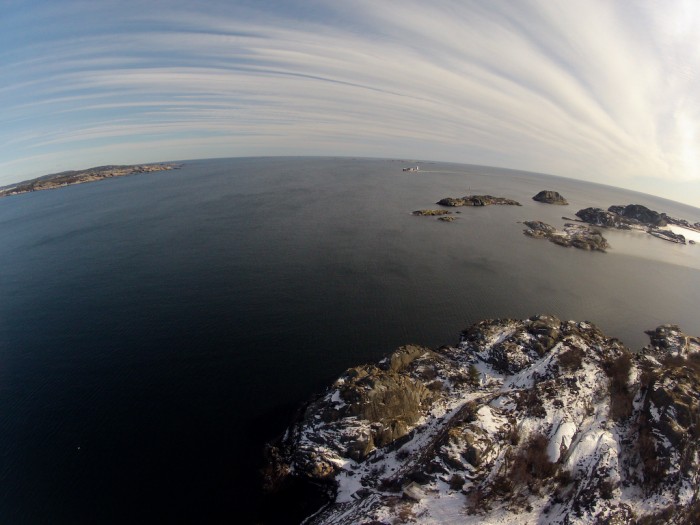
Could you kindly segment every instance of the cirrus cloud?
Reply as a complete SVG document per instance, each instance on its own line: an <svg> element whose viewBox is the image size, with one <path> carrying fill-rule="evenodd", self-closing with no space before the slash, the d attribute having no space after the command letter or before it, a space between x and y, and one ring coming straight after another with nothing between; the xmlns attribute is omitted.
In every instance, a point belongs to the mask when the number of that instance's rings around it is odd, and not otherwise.
<svg viewBox="0 0 700 525"><path fill-rule="evenodd" d="M700 84L696 72L700 63L700 12L693 1L627 3L603 1L452 2L360 1L345 3L254 3L204 2L191 6L177 2L70 2L37 4L31 8L20 2L3 7L0 95L0 184L55 170L109 163L127 163L189 157L279 154L401 156L492 165L550 173L650 191L696 205L700 204Z"/></svg>

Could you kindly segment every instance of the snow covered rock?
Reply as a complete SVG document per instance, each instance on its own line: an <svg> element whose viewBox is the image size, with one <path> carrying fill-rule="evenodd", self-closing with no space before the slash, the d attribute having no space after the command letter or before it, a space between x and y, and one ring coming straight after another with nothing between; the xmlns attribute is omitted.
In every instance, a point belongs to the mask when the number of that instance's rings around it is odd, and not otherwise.
<svg viewBox="0 0 700 525"><path fill-rule="evenodd" d="M591 323L560 320L551 316L538 316L523 320L483 320L463 332L460 344L435 350L414 346L403 347L376 365L365 365L348 370L323 395L307 406L282 438L268 447L268 485L282 490L286 482L302 478L326 490L328 503L306 522L311 524L476 523L482 524L693 523L700 517L698 464L700 449L700 340L684 335L677 326L665 325L650 333L651 345L634 355L620 341L607 337Z"/></svg>
<svg viewBox="0 0 700 525"><path fill-rule="evenodd" d="M528 236L535 238L544 238L558 245L566 247L575 247L579 249L605 252L609 245L607 241L598 230L579 224L566 223L561 231L548 224L538 221L525 221L524 223L527 227L523 233Z"/></svg>

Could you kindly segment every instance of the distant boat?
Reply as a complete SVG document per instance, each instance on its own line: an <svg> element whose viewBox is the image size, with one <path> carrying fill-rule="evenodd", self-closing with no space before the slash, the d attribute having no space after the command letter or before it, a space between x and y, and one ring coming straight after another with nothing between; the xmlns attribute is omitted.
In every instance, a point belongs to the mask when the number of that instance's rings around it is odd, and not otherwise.
<svg viewBox="0 0 700 525"><path fill-rule="evenodd" d="M403 171L406 172L415 172L419 171L419 166L414 166L416 167L411 167L403 168L402 172Z"/></svg>

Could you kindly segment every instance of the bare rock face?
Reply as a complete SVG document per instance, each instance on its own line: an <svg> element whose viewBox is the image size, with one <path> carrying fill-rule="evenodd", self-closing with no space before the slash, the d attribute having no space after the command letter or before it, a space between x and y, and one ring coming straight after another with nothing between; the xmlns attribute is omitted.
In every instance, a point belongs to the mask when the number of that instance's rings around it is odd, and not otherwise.
<svg viewBox="0 0 700 525"><path fill-rule="evenodd" d="M543 190L536 194L533 198L533 200L540 202L551 204L560 205L568 205L568 202L562 195L555 191L547 190Z"/></svg>
<svg viewBox="0 0 700 525"><path fill-rule="evenodd" d="M417 346L404 346L377 364L348 369L320 398L308 405L284 436L268 447L267 485L273 488L288 479L307 479L328 490L328 504L306 522L310 524L398 523L410 518L413 523L519 524L524 523L580 524L697 523L700 516L700 339L686 335L675 325L664 325L650 332L651 345L634 355L619 341L608 337L588 322L565 321L545 315L522 320L484 320L463 331L460 344L432 350Z"/></svg>

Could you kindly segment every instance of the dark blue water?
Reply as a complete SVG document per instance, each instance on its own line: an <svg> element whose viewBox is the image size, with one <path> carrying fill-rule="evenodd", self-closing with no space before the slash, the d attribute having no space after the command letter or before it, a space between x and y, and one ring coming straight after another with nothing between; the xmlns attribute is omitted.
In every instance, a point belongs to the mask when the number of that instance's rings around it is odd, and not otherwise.
<svg viewBox="0 0 700 525"><path fill-rule="evenodd" d="M421 174L402 173L403 162L348 159L274 159L193 160L177 171L138 175L0 200L0 523L128 523L174 522L211 523L252 522L257 500L256 475L263 442L282 430L295 407L348 367L375 358L410 341L433 346L456 342L459 331L478 319L551 313L564 318L588 319L636 349L647 342L642 331L665 322L677 322L688 332L700 334L696 300L700 284L700 246L678 246L635 233L609 232L612 250L606 254L583 252L524 237L517 221L538 219L561 225L561 217L586 206L638 203L697 222L700 210L625 191L522 172L444 164L424 164ZM451 225L409 215L410 211L431 206L438 198L482 192L519 199L524 206L465 209ZM530 197L543 188L561 191L572 204L565 208L535 203Z"/></svg>

